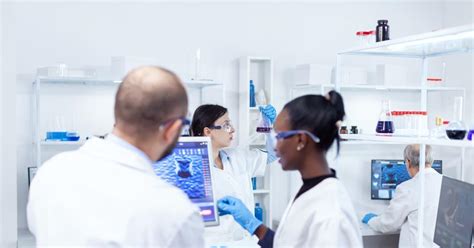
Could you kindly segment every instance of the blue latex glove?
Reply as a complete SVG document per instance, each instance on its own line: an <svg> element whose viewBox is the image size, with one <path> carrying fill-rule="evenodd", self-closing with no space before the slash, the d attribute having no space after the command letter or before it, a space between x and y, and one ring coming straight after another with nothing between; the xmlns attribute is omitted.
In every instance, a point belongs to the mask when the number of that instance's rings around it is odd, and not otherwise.
<svg viewBox="0 0 474 248"><path fill-rule="evenodd" d="M377 215L372 213L368 213L362 218L362 222L366 224L368 224L368 223L370 220L371 219L374 217L378 216Z"/></svg>
<svg viewBox="0 0 474 248"><path fill-rule="evenodd" d="M236 198L230 196L226 196L218 200L217 205L219 211L219 215L224 215L231 214L237 223L238 223L251 234L254 234L255 230L263 223L255 217L246 207L242 202L242 201Z"/></svg>
<svg viewBox="0 0 474 248"><path fill-rule="evenodd" d="M276 110L272 105L268 104L269 105L260 106L259 109L262 114L269 120L270 120L271 124L273 124L275 120L276 116Z"/></svg>

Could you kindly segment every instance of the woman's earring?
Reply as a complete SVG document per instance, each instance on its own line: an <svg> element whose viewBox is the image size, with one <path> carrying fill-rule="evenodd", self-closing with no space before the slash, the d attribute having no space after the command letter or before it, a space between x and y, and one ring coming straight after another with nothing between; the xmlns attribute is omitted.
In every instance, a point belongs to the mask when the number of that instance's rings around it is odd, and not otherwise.
<svg viewBox="0 0 474 248"><path fill-rule="evenodd" d="M303 144L299 144L297 147L297 151L301 151L304 147L304 145Z"/></svg>

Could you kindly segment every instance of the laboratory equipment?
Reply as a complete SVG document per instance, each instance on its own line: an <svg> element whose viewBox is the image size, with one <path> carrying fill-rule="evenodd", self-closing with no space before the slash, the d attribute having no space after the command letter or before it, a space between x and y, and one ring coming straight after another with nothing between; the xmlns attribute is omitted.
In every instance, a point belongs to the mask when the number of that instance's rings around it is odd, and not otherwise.
<svg viewBox="0 0 474 248"><path fill-rule="evenodd" d="M474 136L474 126L469 132L467 136L467 139L470 141L472 141Z"/></svg>
<svg viewBox="0 0 474 248"><path fill-rule="evenodd" d="M342 126L339 133L342 134L348 134L348 131L347 126Z"/></svg>
<svg viewBox="0 0 474 248"><path fill-rule="evenodd" d="M251 81L250 79L250 88L249 92L250 96L250 107L256 107L255 94L255 86L252 79Z"/></svg>
<svg viewBox="0 0 474 248"><path fill-rule="evenodd" d="M444 176L442 182L439 202L435 228L433 241L441 247L471 247L474 228L474 217L473 213L474 205L474 185Z"/></svg>
<svg viewBox="0 0 474 248"><path fill-rule="evenodd" d="M425 111L391 111L393 123L396 128L394 131L394 135L407 136L413 136L417 135L422 136L429 136L428 123L428 113Z"/></svg>
<svg viewBox="0 0 474 248"><path fill-rule="evenodd" d="M378 42L387 40L391 39L389 37L389 29L388 20L378 20L378 24L376 27L376 42Z"/></svg>
<svg viewBox="0 0 474 248"><path fill-rule="evenodd" d="M209 137L180 137L172 153L159 161L153 164L153 169L156 174L164 180L174 185L186 193L190 200L200 208L200 212L206 226L213 226L219 224L218 214L216 205L215 192L213 185L213 180L211 166L212 151L211 142Z"/></svg>
<svg viewBox="0 0 474 248"><path fill-rule="evenodd" d="M401 183L411 178L406 168L404 160L394 160L380 159L376 159L371 161L371 199L376 200L389 200L393 197L396 187ZM432 167L436 171L441 174L442 172L442 160L434 160Z"/></svg>
<svg viewBox="0 0 474 248"><path fill-rule="evenodd" d="M462 140L465 138L467 133L468 129L466 125L462 120L463 108L463 98L461 97L455 97L454 102L454 116L453 121L450 122L446 128L446 135L449 139Z"/></svg>
<svg viewBox="0 0 474 248"><path fill-rule="evenodd" d="M259 220L263 222L263 209L261 208L260 203L256 203L255 206L255 217Z"/></svg>
<svg viewBox="0 0 474 248"><path fill-rule="evenodd" d="M256 177L252 177L252 189L255 190L257 189L257 178Z"/></svg>
<svg viewBox="0 0 474 248"><path fill-rule="evenodd" d="M270 133L270 132L272 129L272 125L270 120L262 113L260 113L259 122L258 126L256 128L256 132L259 133Z"/></svg>
<svg viewBox="0 0 474 248"><path fill-rule="evenodd" d="M379 116L378 122L376 128L376 133L380 135L393 134L394 132L395 127L394 127L391 115L390 106L390 101L386 100L382 100L382 109Z"/></svg>

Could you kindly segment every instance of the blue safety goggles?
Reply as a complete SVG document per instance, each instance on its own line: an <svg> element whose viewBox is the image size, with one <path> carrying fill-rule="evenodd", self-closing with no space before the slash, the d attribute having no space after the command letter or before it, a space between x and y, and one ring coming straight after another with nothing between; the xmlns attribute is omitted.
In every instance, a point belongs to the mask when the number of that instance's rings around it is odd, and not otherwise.
<svg viewBox="0 0 474 248"><path fill-rule="evenodd" d="M320 141L320 139L316 136L310 132L306 130L291 130L287 131L284 131L276 133L277 132L273 132L274 134L275 135L271 135L277 140L286 139L298 134L305 134L309 136L315 143L319 143Z"/></svg>

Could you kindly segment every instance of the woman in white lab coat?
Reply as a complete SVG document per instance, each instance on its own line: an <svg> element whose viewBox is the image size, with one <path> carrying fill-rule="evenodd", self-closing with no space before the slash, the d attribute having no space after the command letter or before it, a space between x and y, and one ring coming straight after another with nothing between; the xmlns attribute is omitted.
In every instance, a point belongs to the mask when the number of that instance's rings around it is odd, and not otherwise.
<svg viewBox="0 0 474 248"><path fill-rule="evenodd" d="M214 159L213 178L215 193L216 200L228 195L241 199L247 208L253 210L255 206L251 180L252 177L264 176L265 170L268 164L275 160L274 153L269 154L265 151L257 149L251 149L229 148L234 137L235 130L231 123L227 109L219 105L206 104L197 108L194 113L190 129L193 136L207 136L211 138ZM215 242L239 240L251 237L246 231L229 216L222 216L220 219L220 225L215 227L208 227L205 234L207 242ZM262 113L272 122L276 115L276 110L270 105L261 108Z"/></svg>
<svg viewBox="0 0 474 248"><path fill-rule="evenodd" d="M338 127L345 114L342 97L336 91L331 91L326 97L319 95L308 95L297 98L287 104L277 118L274 127L276 142L276 153L283 170L298 170L302 177L303 185L295 197L289 204L275 233L267 227L261 224L239 200L233 197L226 197L218 201L218 207L221 214L229 214L249 232L258 236L260 246L265 247L362 247L362 241L358 221L348 193L342 184L336 177L335 171L330 169L326 159L326 153L335 140L339 143Z"/></svg>

